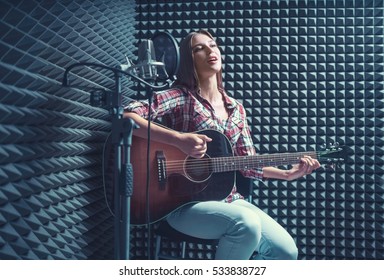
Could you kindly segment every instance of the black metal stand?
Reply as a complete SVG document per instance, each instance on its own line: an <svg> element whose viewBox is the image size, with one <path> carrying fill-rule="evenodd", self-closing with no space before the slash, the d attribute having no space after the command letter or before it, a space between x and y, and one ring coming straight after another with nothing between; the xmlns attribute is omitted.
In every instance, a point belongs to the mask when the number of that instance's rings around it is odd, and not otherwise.
<svg viewBox="0 0 384 280"><path fill-rule="evenodd" d="M114 223L114 234L115 238L114 242L115 250L115 259L120 260L128 260L130 257L130 201L133 190L133 173L130 156L130 150L132 142L132 136L133 130L136 126L132 120L123 118L123 108L121 102L121 73L115 72L115 92L112 99L112 108L111 112L113 117L112 122L111 141L115 151L114 158L114 174L113 178L114 202L114 212L115 216Z"/></svg>
<svg viewBox="0 0 384 280"><path fill-rule="evenodd" d="M103 96L102 99L108 103L103 107L108 107L112 116L112 123L111 140L114 147L114 171L113 178L114 222L114 258L117 260L129 260L130 256L130 204L133 191L133 171L131 163L130 152L133 130L137 126L131 119L123 117L124 109L122 105L121 80L122 75L126 75L130 77L152 89L163 89L169 86L168 84L158 86L151 84L144 80L130 73L120 69L94 63L82 62L70 65L65 71L63 81L63 86L69 86L68 77L68 73L74 68L80 66L85 66L96 67L113 71L115 82L115 89L112 96Z"/></svg>

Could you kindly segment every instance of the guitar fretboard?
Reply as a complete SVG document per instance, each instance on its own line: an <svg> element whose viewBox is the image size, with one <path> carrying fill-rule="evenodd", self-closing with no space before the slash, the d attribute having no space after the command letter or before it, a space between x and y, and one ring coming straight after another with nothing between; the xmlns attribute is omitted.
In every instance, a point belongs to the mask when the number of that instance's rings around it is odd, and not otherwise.
<svg viewBox="0 0 384 280"><path fill-rule="evenodd" d="M301 158L306 155L310 156L313 158L317 158L317 154L315 150L310 152L284 153L263 155L247 156L220 157L212 158L212 172L224 172L240 170L245 170L265 167L268 166L279 166L299 163Z"/></svg>

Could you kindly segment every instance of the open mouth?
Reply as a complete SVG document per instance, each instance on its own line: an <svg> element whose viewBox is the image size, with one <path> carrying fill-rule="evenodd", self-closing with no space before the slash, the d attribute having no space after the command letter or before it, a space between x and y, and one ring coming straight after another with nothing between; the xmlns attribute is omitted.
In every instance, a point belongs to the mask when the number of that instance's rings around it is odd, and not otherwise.
<svg viewBox="0 0 384 280"><path fill-rule="evenodd" d="M208 62L211 63L215 62L219 59L216 57L212 57L208 59Z"/></svg>

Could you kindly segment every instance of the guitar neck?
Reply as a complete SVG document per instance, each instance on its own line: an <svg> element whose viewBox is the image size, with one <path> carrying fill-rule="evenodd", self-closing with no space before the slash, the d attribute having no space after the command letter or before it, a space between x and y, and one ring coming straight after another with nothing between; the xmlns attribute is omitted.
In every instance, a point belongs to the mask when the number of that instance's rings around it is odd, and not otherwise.
<svg viewBox="0 0 384 280"><path fill-rule="evenodd" d="M220 157L212 158L212 166L213 172L224 172L240 170L244 170L253 169L271 166L279 166L299 163L301 158L306 155L310 156L313 158L317 158L317 154L315 150L310 152L284 153L262 155L246 156Z"/></svg>

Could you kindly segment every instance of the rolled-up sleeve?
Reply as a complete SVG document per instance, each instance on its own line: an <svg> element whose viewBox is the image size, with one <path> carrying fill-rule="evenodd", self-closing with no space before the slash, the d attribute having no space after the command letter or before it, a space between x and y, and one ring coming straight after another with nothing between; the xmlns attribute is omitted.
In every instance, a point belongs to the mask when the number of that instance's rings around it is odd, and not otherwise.
<svg viewBox="0 0 384 280"><path fill-rule="evenodd" d="M124 111L127 112L133 112L141 116L142 117L147 119L148 118L149 106L147 102L143 101L131 101L131 102L127 104L124 108Z"/></svg>

